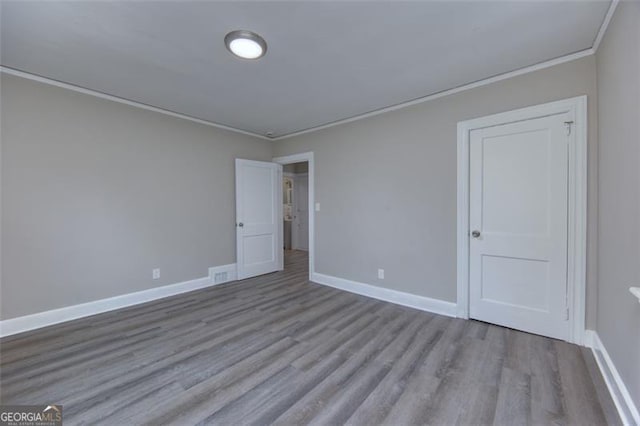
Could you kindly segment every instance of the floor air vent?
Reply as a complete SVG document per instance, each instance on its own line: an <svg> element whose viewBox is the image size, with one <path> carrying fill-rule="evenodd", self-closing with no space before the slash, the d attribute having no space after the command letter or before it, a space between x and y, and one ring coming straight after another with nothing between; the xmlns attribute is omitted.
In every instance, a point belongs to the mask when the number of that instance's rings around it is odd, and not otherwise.
<svg viewBox="0 0 640 426"><path fill-rule="evenodd" d="M220 283L225 282L228 280L228 276L227 272L218 272L214 274L214 283Z"/></svg>

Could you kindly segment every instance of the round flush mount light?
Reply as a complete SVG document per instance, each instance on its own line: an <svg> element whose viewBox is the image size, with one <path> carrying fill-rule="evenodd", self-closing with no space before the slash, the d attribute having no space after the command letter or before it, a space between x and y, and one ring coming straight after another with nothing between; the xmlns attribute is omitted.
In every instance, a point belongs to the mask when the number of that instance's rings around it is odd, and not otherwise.
<svg viewBox="0 0 640 426"><path fill-rule="evenodd" d="M224 40L227 48L231 53L240 58L245 59L258 59L265 55L267 49L267 45L264 39L259 35L251 31L245 30L237 30L231 32L226 35Z"/></svg>

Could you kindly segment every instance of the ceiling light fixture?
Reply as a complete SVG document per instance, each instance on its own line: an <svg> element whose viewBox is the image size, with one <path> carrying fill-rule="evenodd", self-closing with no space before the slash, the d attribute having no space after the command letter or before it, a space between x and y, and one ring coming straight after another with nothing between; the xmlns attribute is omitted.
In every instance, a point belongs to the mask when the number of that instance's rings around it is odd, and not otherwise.
<svg viewBox="0 0 640 426"><path fill-rule="evenodd" d="M264 39L259 35L251 31L245 30L237 30L231 32L226 35L224 40L227 48L231 53L240 58L245 59L258 59L265 55L267 49L267 45Z"/></svg>

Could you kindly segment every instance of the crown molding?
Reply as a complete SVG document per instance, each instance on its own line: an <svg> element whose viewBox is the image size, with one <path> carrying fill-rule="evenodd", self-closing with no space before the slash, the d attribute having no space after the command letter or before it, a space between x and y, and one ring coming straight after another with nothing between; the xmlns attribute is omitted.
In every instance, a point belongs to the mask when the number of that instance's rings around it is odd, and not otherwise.
<svg viewBox="0 0 640 426"><path fill-rule="evenodd" d="M612 1L606 14L592 47L595 54L604 36L612 18L618 4L620 0L612 0Z"/></svg>
<svg viewBox="0 0 640 426"><path fill-rule="evenodd" d="M389 112L409 107L494 83L565 63L580 59L594 54L605 33L619 0L613 0L599 31L593 47L516 70L508 72L415 99L336 121L275 137L267 137L263 135L216 123L160 108L100 92L4 66L0 66L1 72L44 83L128 105L152 111L221 129L269 141L278 141L352 122L372 117Z"/></svg>
<svg viewBox="0 0 640 426"><path fill-rule="evenodd" d="M38 82L58 87L104 99L150 111L156 112L173 117L237 133L269 141L273 140L273 138L269 138L259 134L224 125L157 107L104 93L68 83L4 66L0 66L0 72Z"/></svg>
<svg viewBox="0 0 640 426"><path fill-rule="evenodd" d="M606 32L618 4L620 0L612 0L604 19L600 27L592 47L584 50L509 72L454 88L439 92L412 100L362 114L295 132L270 139L274 141L282 140L305 134L371 117L388 112L408 107L465 91L507 79L557 65L575 60L591 55L595 54Z"/></svg>
<svg viewBox="0 0 640 426"><path fill-rule="evenodd" d="M526 67L460 86L408 101L344 119L280 136L270 139L274 141L282 140L344 124L372 117L389 112L405 108L448 96L494 83L554 66L586 57L595 54L594 48L589 48L584 50Z"/></svg>

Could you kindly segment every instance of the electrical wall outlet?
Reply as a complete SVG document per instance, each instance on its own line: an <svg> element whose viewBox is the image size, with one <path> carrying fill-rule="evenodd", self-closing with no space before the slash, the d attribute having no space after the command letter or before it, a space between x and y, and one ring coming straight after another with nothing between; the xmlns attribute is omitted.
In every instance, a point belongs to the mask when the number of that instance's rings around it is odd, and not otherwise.
<svg viewBox="0 0 640 426"><path fill-rule="evenodd" d="M378 279L384 279L384 269L378 269Z"/></svg>
<svg viewBox="0 0 640 426"><path fill-rule="evenodd" d="M320 211L320 203L318 202L316 203L315 204L315 210L316 212Z"/></svg>
<svg viewBox="0 0 640 426"><path fill-rule="evenodd" d="M160 269L158 268L152 270L152 278L155 280L160 278Z"/></svg>

